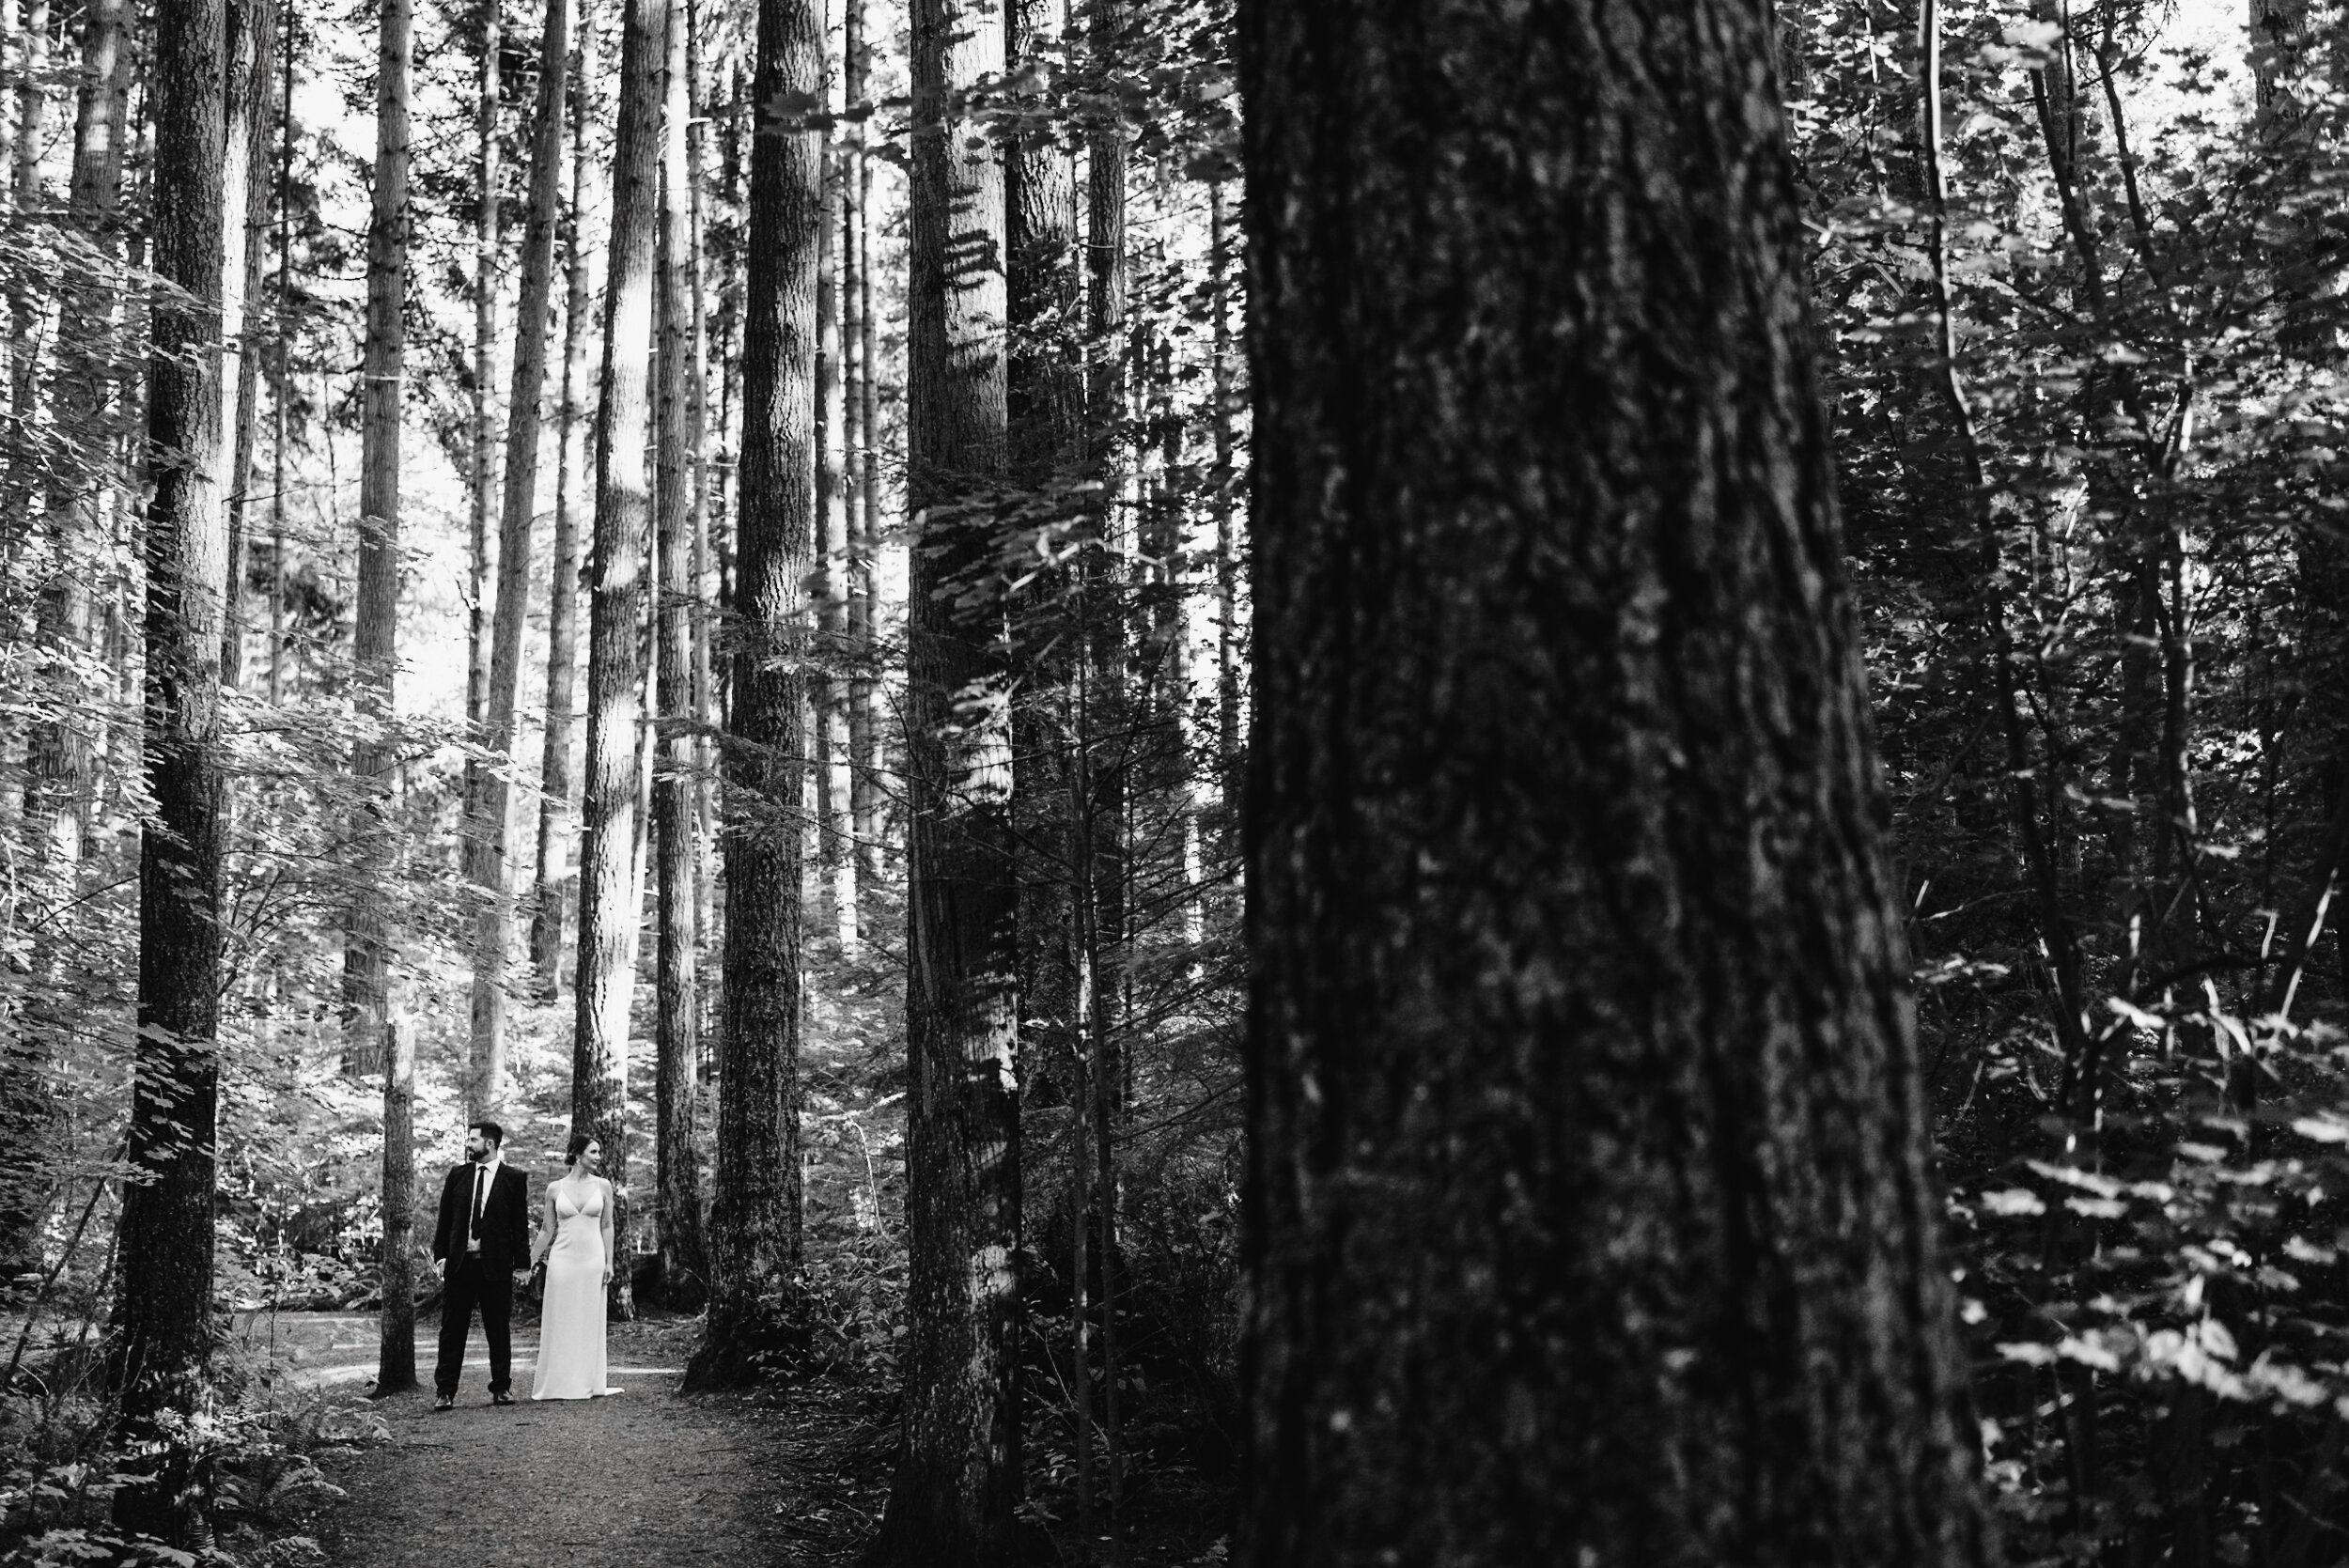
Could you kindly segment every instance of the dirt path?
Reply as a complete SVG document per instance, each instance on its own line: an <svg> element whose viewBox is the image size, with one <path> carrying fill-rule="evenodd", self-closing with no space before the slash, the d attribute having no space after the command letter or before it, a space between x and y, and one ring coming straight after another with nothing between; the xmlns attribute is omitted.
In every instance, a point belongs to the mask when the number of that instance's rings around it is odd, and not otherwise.
<svg viewBox="0 0 2349 1568"><path fill-rule="evenodd" d="M678 1389L699 1324L654 1321L613 1326L610 1379L624 1394L584 1403L533 1403L526 1397L536 1347L536 1326L515 1326L515 1407L488 1403L486 1356L476 1331L456 1410L433 1413L428 1390L369 1405L389 1427L389 1438L328 1459L325 1472L350 1496L321 1519L320 1542L335 1568L415 1568L560 1562L567 1568L733 1568L837 1564L853 1547L876 1501L840 1475L836 1456L864 1445L855 1421L809 1398L779 1404L771 1396L683 1395ZM287 1326L288 1357L296 1377L328 1391L360 1393L373 1374L374 1319L323 1316ZM435 1325L419 1326L418 1372L429 1382Z"/></svg>

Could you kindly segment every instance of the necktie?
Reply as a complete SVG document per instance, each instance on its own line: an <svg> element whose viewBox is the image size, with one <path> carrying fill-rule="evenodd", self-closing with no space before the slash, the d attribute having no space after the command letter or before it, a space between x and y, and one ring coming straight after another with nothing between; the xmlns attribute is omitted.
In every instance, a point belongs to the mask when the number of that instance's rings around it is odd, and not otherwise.
<svg viewBox="0 0 2349 1568"><path fill-rule="evenodd" d="M469 1239L476 1249L479 1243L479 1220L485 1205L487 1166L477 1166L473 1196L471 1219L469 1225Z"/></svg>

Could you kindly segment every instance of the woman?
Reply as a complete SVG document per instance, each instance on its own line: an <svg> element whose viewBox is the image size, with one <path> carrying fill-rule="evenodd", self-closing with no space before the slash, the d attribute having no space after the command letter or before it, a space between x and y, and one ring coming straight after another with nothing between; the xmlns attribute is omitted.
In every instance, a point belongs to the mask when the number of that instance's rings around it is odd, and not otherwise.
<svg viewBox="0 0 2349 1568"><path fill-rule="evenodd" d="M612 1277L614 1203L612 1184L594 1173L601 1147L593 1137L583 1134L570 1138L566 1157L568 1171L547 1188L545 1219L534 1250L534 1265L546 1268L540 1339L532 1393L533 1400L590 1398L620 1391L606 1386L606 1288Z"/></svg>

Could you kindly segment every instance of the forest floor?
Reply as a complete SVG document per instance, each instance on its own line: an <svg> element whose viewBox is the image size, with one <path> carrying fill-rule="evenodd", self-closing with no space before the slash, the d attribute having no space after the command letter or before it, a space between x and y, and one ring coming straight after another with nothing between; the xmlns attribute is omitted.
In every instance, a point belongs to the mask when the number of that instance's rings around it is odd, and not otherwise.
<svg viewBox="0 0 2349 1568"><path fill-rule="evenodd" d="M564 1563L568 1568L749 1568L750 1564L821 1567L848 1561L870 1529L884 1497L894 1432L875 1430L846 1391L821 1384L740 1394L683 1394L682 1370L699 1335L699 1320L646 1318L611 1327L610 1380L625 1393L590 1402L534 1404L526 1397L537 1342L535 1323L514 1325L515 1407L489 1404L485 1345L475 1328L456 1409L434 1413L428 1388L366 1405L384 1425L382 1440L324 1456L324 1475L350 1495L317 1520L318 1542L334 1568L448 1568L448 1564ZM373 1315L282 1314L272 1326L289 1381L340 1402L362 1394L374 1374L377 1348ZM428 1386L436 1351L437 1322L418 1324L417 1368Z"/></svg>

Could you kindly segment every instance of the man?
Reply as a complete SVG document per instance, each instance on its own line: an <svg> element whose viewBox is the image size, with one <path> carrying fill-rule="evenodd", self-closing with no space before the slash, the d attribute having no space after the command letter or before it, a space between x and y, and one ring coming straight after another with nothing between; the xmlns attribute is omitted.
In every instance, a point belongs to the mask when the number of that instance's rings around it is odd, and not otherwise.
<svg viewBox="0 0 2349 1568"><path fill-rule="evenodd" d="M452 1170L444 1182L432 1249L433 1258L443 1266L444 1293L435 1380L437 1411L453 1407L474 1311L478 1308L489 1350L490 1397L494 1405L510 1406L510 1312L515 1281L526 1277L530 1238L526 1175L502 1163L503 1130L495 1122L481 1121L468 1126L465 1162Z"/></svg>

